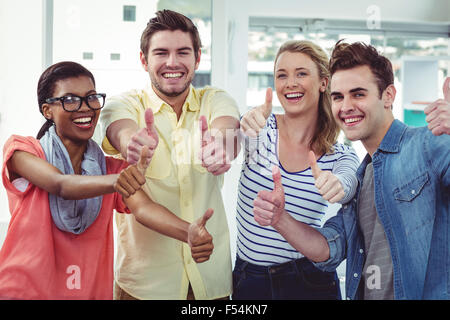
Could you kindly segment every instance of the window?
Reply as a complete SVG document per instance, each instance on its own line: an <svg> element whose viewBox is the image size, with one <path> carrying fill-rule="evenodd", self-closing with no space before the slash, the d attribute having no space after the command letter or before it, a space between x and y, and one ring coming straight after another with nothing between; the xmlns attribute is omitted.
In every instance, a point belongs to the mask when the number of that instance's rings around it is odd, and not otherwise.
<svg viewBox="0 0 450 320"><path fill-rule="evenodd" d="M248 79L248 88L251 89L259 89L263 88L264 89L268 87L274 87L274 82L273 73L269 71L267 72L268 71L257 72L249 70Z"/></svg>
<svg viewBox="0 0 450 320"><path fill-rule="evenodd" d="M91 52L83 52L83 60L93 60L93 53Z"/></svg>
<svg viewBox="0 0 450 320"><path fill-rule="evenodd" d="M120 53L111 53L110 55L110 59L114 61L116 61L120 60Z"/></svg>
<svg viewBox="0 0 450 320"><path fill-rule="evenodd" d="M136 21L136 6L129 6L125 5L124 7L123 5L123 21Z"/></svg>
<svg viewBox="0 0 450 320"><path fill-rule="evenodd" d="M301 40L310 40L318 44L329 54L337 41L343 38L350 42L357 41L362 41L373 45L393 63L394 73L398 91L396 101L398 107L393 106L395 111L401 111L401 78L402 56L448 56L449 44L447 34L449 28L445 25L429 25L383 22L384 30L368 29L365 21L340 21L336 20L271 18L250 17L249 32L248 68L249 74L249 86L247 94L247 104L249 108L260 103L260 97L264 96L266 87L271 83L262 79L261 74L269 74L273 72L273 66L267 62L274 62L277 51L281 44L288 40L294 39ZM447 74L446 65L442 62L439 68L439 76L442 80ZM274 106L280 105L274 94ZM255 79L255 70L260 75ZM396 117L401 119L400 114Z"/></svg>
<svg viewBox="0 0 450 320"><path fill-rule="evenodd" d="M209 71L196 70L195 76L192 82L192 85L195 87L203 87L209 85L210 85L211 79L211 75Z"/></svg>
<svg viewBox="0 0 450 320"><path fill-rule="evenodd" d="M211 0L135 0L131 1L127 0L120 1L100 0L90 1L85 0L81 1L54 1L53 13L54 17L53 36L53 62L69 60L81 63L94 73L98 90L106 93L110 96L132 89L145 87L149 80L148 75L142 68L139 57L140 37L150 18L154 17L156 11L164 9L170 9L180 12L191 18L198 29L203 44L200 65L193 82L194 86L202 86L210 84L211 58ZM92 59L85 59L83 52L93 52ZM98 20L98 10L102 12L104 19ZM128 79L124 83L116 79ZM134 21L127 24L128 19ZM93 10L93 3L97 9ZM140 14L136 13L138 7Z"/></svg>

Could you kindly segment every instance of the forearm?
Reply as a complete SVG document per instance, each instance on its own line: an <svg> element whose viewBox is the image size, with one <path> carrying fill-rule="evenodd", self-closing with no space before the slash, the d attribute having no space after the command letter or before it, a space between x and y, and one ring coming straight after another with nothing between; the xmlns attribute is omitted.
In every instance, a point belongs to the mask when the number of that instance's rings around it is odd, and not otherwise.
<svg viewBox="0 0 450 320"><path fill-rule="evenodd" d="M65 199L75 200L96 197L105 194L114 192L114 183L116 182L118 175L91 176L73 175L66 175L45 160L37 157L27 152L21 151L16 151L8 162L8 169L11 179L22 177L29 181L32 184L50 193L61 197Z"/></svg>
<svg viewBox="0 0 450 320"><path fill-rule="evenodd" d="M187 243L188 239L188 233L189 223L181 219L163 206L150 200L144 192L141 190L134 195L124 200L125 203L134 215L136 220L143 225L148 228L164 235L178 240Z"/></svg>
<svg viewBox="0 0 450 320"><path fill-rule="evenodd" d="M133 136L139 129L138 125L133 120L127 119L118 120L110 124L106 132L106 136L113 147L120 152L123 158L127 160L127 150L128 144Z"/></svg>
<svg viewBox="0 0 450 320"><path fill-rule="evenodd" d="M322 262L328 260L330 256L330 251L327 240L318 231L306 224L296 220L287 213L285 213L280 218L276 225L272 225L286 240L290 244L298 251L313 262Z"/></svg>
<svg viewBox="0 0 450 320"><path fill-rule="evenodd" d="M65 199L76 200L97 197L106 194L115 192L114 185L118 178L118 174L105 175L101 176L65 175L61 174L57 182L54 192L48 191Z"/></svg>

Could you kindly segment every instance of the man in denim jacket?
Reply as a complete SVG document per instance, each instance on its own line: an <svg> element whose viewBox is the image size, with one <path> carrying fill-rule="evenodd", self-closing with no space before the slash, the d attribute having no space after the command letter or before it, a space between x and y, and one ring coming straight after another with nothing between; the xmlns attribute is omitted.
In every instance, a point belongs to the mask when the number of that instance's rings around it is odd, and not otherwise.
<svg viewBox="0 0 450 320"><path fill-rule="evenodd" d="M255 217L260 224L273 226L295 248L325 271L334 271L343 260L347 258L346 285L347 299L450 299L450 151L450 78L446 79L444 86L444 98L436 101L426 108L428 127L412 128L393 118L392 105L396 94L391 63L371 46L360 43L349 44L337 42L330 61L332 107L334 116L348 138L353 141L360 140L368 153L357 171L359 185L355 197L341 208L337 215L328 220L322 228L316 229L292 219L284 210L284 191L278 183L271 194L259 195L259 209L254 211Z"/></svg>

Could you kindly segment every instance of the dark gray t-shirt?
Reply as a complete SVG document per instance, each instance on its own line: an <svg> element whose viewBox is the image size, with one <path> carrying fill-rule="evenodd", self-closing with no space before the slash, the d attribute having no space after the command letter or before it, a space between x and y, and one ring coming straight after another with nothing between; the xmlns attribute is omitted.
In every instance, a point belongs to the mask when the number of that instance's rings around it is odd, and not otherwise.
<svg viewBox="0 0 450 320"><path fill-rule="evenodd" d="M358 220L363 235L365 248L366 257L361 280L364 287L364 300L385 300L394 299L393 280L393 271L391 253L384 229L380 221L376 210L374 198L374 176L372 163L369 163L366 169L362 185L358 203Z"/></svg>

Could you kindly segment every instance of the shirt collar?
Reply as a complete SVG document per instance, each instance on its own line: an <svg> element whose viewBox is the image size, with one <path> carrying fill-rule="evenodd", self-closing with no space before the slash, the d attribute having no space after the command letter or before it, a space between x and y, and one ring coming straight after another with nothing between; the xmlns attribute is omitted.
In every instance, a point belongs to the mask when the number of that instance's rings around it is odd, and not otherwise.
<svg viewBox="0 0 450 320"><path fill-rule="evenodd" d="M401 140L404 133L407 128L405 124L398 120L394 120L391 125L384 137L380 145L375 153L379 150L385 152L391 153L395 153L399 152ZM356 172L357 177L360 183L362 183L366 168L369 163L372 162L372 157L367 153Z"/></svg>
<svg viewBox="0 0 450 320"><path fill-rule="evenodd" d="M149 106L152 110L154 114L160 111L164 105L171 107L155 93L150 83L145 89L148 97ZM183 110L194 111L199 111L200 107L198 100L198 95L193 86L190 84L189 93L187 97L183 106Z"/></svg>
<svg viewBox="0 0 450 320"><path fill-rule="evenodd" d="M405 124L398 120L394 120L384 137L378 149L385 152L395 153L399 152L401 139L407 127Z"/></svg>
<svg viewBox="0 0 450 320"><path fill-rule="evenodd" d="M199 101L197 92L195 91L193 86L191 84L190 89L190 91L186 99L185 104L188 111L192 111L194 112L199 110L200 108L200 106L198 102Z"/></svg>

